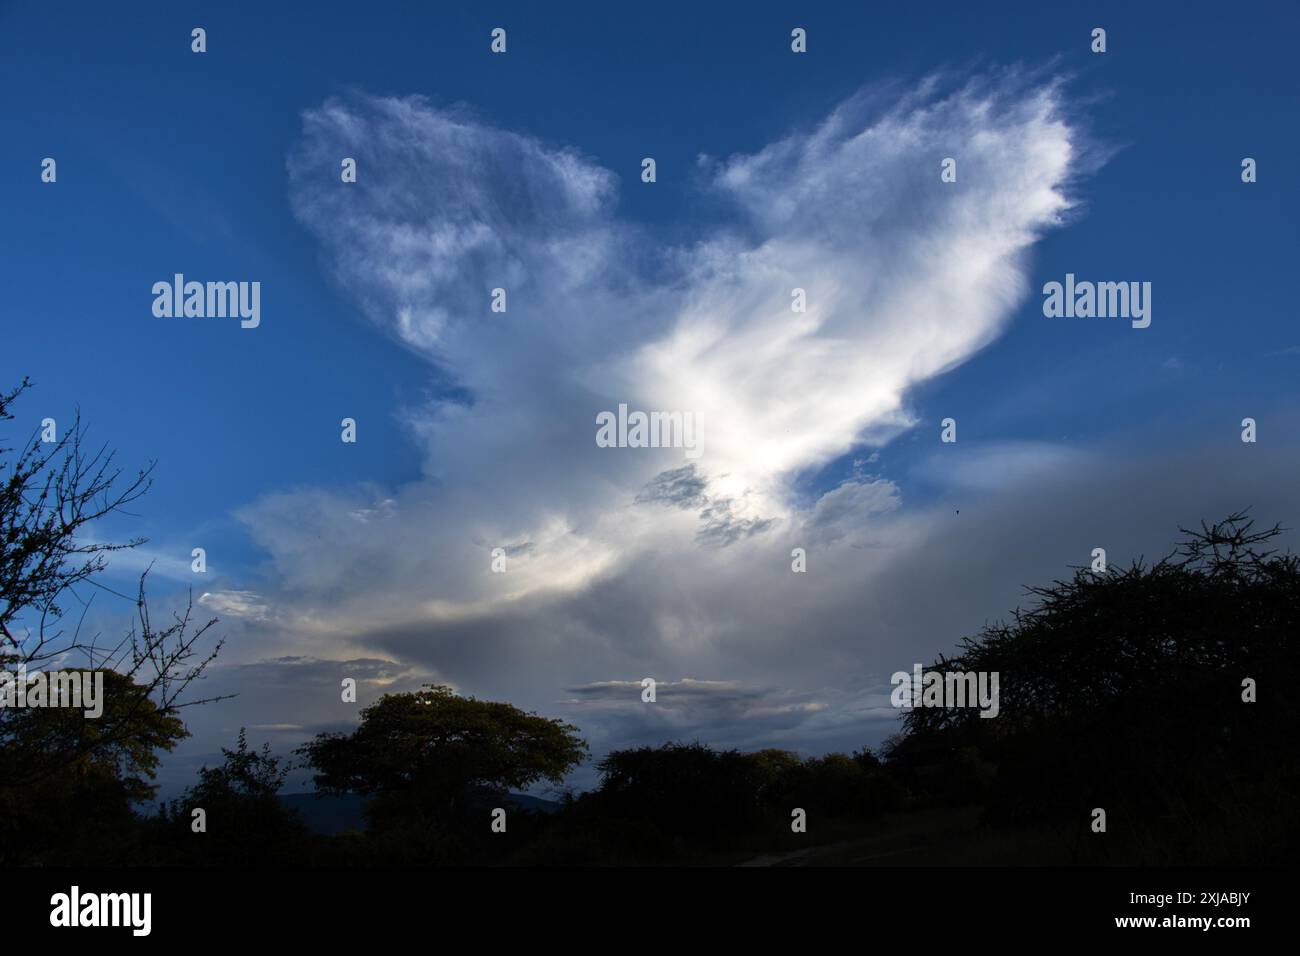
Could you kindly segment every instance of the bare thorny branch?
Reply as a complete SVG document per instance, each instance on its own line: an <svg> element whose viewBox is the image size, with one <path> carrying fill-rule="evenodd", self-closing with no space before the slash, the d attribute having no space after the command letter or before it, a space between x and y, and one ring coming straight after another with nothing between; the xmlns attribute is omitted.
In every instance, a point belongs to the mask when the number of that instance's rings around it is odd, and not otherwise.
<svg viewBox="0 0 1300 956"><path fill-rule="evenodd" d="M80 413L57 441L43 442L33 433L11 465L0 459L0 666L36 669L53 662L62 663L77 652L86 655L90 669L107 669L126 678L126 697L98 722L95 735L80 735L81 741L57 754L42 753L30 776L9 774L0 781L0 788L29 784L81 759L91 751L127 740L147 712L172 717L181 708L219 700L222 696L183 701L184 694L216 658L224 642L218 642L208 655L200 657L196 647L218 621L195 622L192 592L171 623L158 629L151 620L145 589L148 569L140 576L135 602L137 619L125 636L111 647L101 647L98 634L83 640L82 630L93 599L83 600L76 591L82 583L115 593L94 580L107 566L106 554L142 545L144 538L113 544L86 539L91 523L120 512L147 492L151 484L152 463L123 484L123 472L106 446L87 452ZM7 408L31 384L25 379L15 390L0 394L0 421L13 419ZM65 634L63 602L70 596L82 606L71 634ZM3 719L10 711L0 708L0 747L17 745ZM27 741L21 749L40 748L44 741Z"/></svg>

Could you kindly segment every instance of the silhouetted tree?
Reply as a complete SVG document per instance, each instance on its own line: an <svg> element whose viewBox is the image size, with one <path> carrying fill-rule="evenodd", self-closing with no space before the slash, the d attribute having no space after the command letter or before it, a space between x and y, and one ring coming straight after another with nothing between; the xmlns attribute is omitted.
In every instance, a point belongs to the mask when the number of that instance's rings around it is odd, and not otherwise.
<svg viewBox="0 0 1300 956"><path fill-rule="evenodd" d="M37 429L21 448L0 447L0 667L18 681L24 671L39 671L55 665L63 672L83 669L104 674L103 714L88 719L82 709L0 707L0 862L40 852L56 853L59 846L81 833L99 846L101 835L126 832L122 822L130 816L130 802L152 796L156 751L170 749L186 732L176 715L180 708L200 701L182 702L186 690L216 656L222 645L200 658L196 646L216 620L197 626L191 619L192 603L161 628L151 622L143 574L134 600L136 622L121 639L107 641L81 631L96 590L108 590L99 580L109 554L144 543L140 538L117 544L96 542L90 525L124 509L149 490L151 466L127 478L105 446L88 449L79 416L49 442ZM27 380L0 396L0 422L13 421L12 405L31 385Z"/></svg>
<svg viewBox="0 0 1300 956"><path fill-rule="evenodd" d="M161 808L160 817L171 837L171 844L178 858L184 861L226 865L281 864L293 862L308 833L295 811L285 806L278 796L290 768L272 753L268 743L259 751L249 749L244 728L240 728L235 749L222 748L223 764L212 768L205 766L199 770L199 782L178 799ZM205 815L205 831L197 834L193 828L193 811L201 808Z"/></svg>
<svg viewBox="0 0 1300 956"><path fill-rule="evenodd" d="M1000 715L988 720L973 708L915 708L904 715L905 735L889 749L890 764L901 772L922 762L954 769L963 760L996 765L994 791L987 797L990 820L1083 822L1093 807L1107 808L1111 830L1149 862L1188 858L1188 846L1208 832L1234 834L1216 851L1220 860L1244 855L1246 849L1295 844L1300 808L1295 736L1299 724L1293 687L1300 676L1300 558L1264 548L1281 529L1256 530L1244 512L1191 532L1172 554L1148 566L1141 561L1100 574L1079 568L1072 579L1030 589L1035 605L963 642L961 653L931 666L937 672L999 672ZM1243 681L1257 682L1258 702L1243 702Z"/></svg>
<svg viewBox="0 0 1300 956"><path fill-rule="evenodd" d="M788 830L791 810L797 806L826 818L864 820L901 804L901 795L867 750L851 756L836 753L804 760L786 750L766 749L751 753L717 751L698 743L671 743L612 752L597 764L603 779L593 798L600 815L625 821L647 821L659 830L664 847L677 840L700 846L724 846L750 834Z"/></svg>
<svg viewBox="0 0 1300 956"><path fill-rule="evenodd" d="M718 752L697 742L691 744L669 743L659 747L643 747L611 752L597 764L602 777L597 796L604 811L616 817L645 819L671 837L693 839L712 839L752 829L761 816L760 790L762 777L760 764L735 750ZM768 752L768 763L772 763L772 752Z"/></svg>
<svg viewBox="0 0 1300 956"><path fill-rule="evenodd" d="M103 670L103 714L98 718L85 718L83 710L66 707L13 708L6 722L4 744L0 749L0 779L25 781L22 786L0 786L0 863L53 863L120 862L112 851L129 840L135 824L133 805L152 796L159 751L169 751L188 734L179 718L162 710L128 676Z"/></svg>
<svg viewBox="0 0 1300 956"><path fill-rule="evenodd" d="M417 692L386 695L362 712L360 725L352 734L323 733L298 751L314 770L317 789L326 794L352 793L369 797L366 811L371 831L379 833L423 834L440 846L489 832L486 812L477 827L450 826L451 822L483 808L486 800L503 791L524 789L543 779L559 784L567 772L583 760L587 747L570 724L527 713L509 704L458 696L448 686L430 685ZM442 852L428 844L420 852Z"/></svg>

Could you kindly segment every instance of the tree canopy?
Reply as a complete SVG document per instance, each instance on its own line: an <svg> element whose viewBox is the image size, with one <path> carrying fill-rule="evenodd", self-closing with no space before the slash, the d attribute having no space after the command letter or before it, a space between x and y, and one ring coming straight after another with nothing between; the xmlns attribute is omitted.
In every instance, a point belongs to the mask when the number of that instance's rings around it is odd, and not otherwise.
<svg viewBox="0 0 1300 956"><path fill-rule="evenodd" d="M437 817L456 812L479 790L519 790L544 780L557 783L586 756L586 743L577 737L577 728L560 721L527 713L509 704L459 696L445 685L427 685L421 691L387 695L362 711L360 725L352 734L324 733L299 750L314 769L317 788L325 793L352 793L379 797L379 809L399 802L422 815Z"/></svg>

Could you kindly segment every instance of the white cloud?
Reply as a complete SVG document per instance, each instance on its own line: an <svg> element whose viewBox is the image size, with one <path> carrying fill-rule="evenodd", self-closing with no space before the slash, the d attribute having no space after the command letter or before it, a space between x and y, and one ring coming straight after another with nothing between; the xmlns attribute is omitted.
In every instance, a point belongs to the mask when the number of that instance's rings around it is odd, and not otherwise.
<svg viewBox="0 0 1300 956"><path fill-rule="evenodd" d="M937 80L882 106L880 97L858 96L808 131L788 135L756 154L703 163L702 188L732 213L690 245L667 249L614 215L615 177L575 151L502 130L418 98L353 97L309 111L289 168L294 210L325 248L341 287L381 328L455 378L474 400L407 408L402 413L425 452L425 476L399 487L299 490L265 496L238 515L270 558L276 629L260 636L282 654L391 656L525 705L552 702L567 688L629 670L730 676L739 657L753 686L768 686L771 673L814 690L769 695L761 715L840 734L866 706L855 690L880 680L841 649L824 658L790 656L814 616L827 631L807 639L844 641L847 624L822 618L860 604L864 582L887 573L898 549L926 538L932 517L904 515L896 485L862 475L810 501L795 489L799 476L869 440L881 442L911 425L906 390L967 359L1001 332L1026 289L1022 260L1037 237L1065 215L1076 147L1058 89L1005 74L945 91ZM595 415L623 402L640 409L696 411L701 419L703 455L690 469L679 450L596 448ZM793 545L816 547L810 575L789 573ZM358 183L338 183L338 157L358 158ZM958 158L958 183L940 183L940 159ZM490 289L507 288L508 313L489 312ZM791 288L807 290L808 313L791 312ZM507 548L508 572L490 571L494 547ZM874 621L864 640L888 633L890 621Z"/></svg>
<svg viewBox="0 0 1300 956"><path fill-rule="evenodd" d="M254 592L242 590L226 590L202 593L199 599L199 604L210 609L220 615L257 620L263 620L269 615L269 609L260 596Z"/></svg>
<svg viewBox="0 0 1300 956"><path fill-rule="evenodd" d="M958 442L942 446L923 460L916 470L916 474L934 483L962 490L991 492L1012 489L1025 484L1082 473L1094 463L1086 450L1055 443L1021 441L1011 442Z"/></svg>
<svg viewBox="0 0 1300 956"><path fill-rule="evenodd" d="M780 499L784 477L844 453L863 431L911 423L902 403L906 389L961 362L1000 333L1027 287L1020 261L1027 248L1071 207L1063 191L1075 151L1055 85L1028 91L1011 84L974 83L941 99L912 95L881 116L868 96L852 99L809 133L792 135L751 156L736 157L722 166L713 184L736 203L747 222L734 233L709 238L688 252L688 289L669 331L632 355L626 375L654 405L697 410L703 422L705 463L715 481ZM940 159L958 157L958 183L940 183ZM808 312L791 313L791 291L806 289Z"/></svg>

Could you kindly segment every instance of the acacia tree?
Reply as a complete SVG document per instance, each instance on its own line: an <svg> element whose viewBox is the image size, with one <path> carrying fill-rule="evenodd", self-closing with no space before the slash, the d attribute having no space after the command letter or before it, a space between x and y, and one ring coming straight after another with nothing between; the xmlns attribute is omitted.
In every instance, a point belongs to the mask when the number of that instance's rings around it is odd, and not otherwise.
<svg viewBox="0 0 1300 956"><path fill-rule="evenodd" d="M394 824L434 825L468 809L477 793L525 788L543 779L559 784L566 773L583 759L588 745L576 736L577 728L561 721L527 713L509 704L458 696L446 685L428 685L418 692L384 695L378 702L362 711L360 725L352 734L323 733L298 751L314 770L317 789L328 794L358 794L374 798L368 810L372 825L379 829Z"/></svg>
<svg viewBox="0 0 1300 956"><path fill-rule="evenodd" d="M194 621L192 598L161 627L151 620L145 587L148 570L141 575L135 599L135 621L122 638L106 641L98 634L82 633L95 593L111 591L97 579L105 571L109 554L144 544L139 538L119 543L101 543L89 535L92 523L124 511L150 489L152 464L129 476L116 463L115 454L104 445L90 446L79 415L62 434L47 442L37 429L20 448L0 446L0 668L38 670L54 663L65 669L83 662L87 669L113 672L104 689L110 698L102 716L92 721L77 711L55 716L26 714L0 707L0 791L16 791L38 785L100 754L133 752L137 746L169 747L186 733L176 714L180 708L206 701L182 698L220 651L221 643L201 657L197 646L217 620ZM0 423L14 420L12 406L32 384L26 379L0 397ZM153 763L137 760L134 766L152 778Z"/></svg>

